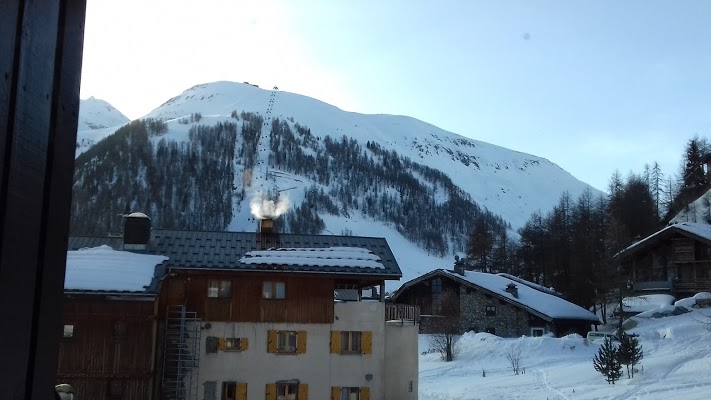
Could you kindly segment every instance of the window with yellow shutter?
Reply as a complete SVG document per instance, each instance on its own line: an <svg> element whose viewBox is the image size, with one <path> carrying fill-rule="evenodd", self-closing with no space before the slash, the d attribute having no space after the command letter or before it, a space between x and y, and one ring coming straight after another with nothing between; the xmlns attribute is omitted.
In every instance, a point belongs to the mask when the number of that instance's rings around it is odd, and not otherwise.
<svg viewBox="0 0 711 400"><path fill-rule="evenodd" d="M370 389L367 387L332 387L331 393L331 400L370 400Z"/></svg>

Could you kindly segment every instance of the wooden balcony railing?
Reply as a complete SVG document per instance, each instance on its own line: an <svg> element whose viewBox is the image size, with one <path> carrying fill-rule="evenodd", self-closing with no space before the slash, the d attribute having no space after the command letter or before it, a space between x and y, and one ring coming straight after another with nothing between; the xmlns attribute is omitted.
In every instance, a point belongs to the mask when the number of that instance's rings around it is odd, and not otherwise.
<svg viewBox="0 0 711 400"><path fill-rule="evenodd" d="M674 292L692 292L711 291L711 280L696 280L694 281L678 281L674 282L673 287Z"/></svg>
<svg viewBox="0 0 711 400"><path fill-rule="evenodd" d="M385 303L385 321L396 320L411 321L415 322L419 322L420 318L420 311L419 306L410 305L404 304L397 304Z"/></svg>

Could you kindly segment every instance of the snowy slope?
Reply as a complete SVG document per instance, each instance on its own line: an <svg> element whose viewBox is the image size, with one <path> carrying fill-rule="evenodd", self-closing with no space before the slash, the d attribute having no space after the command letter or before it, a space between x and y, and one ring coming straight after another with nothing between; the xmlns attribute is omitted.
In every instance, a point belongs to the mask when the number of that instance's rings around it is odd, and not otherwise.
<svg viewBox="0 0 711 400"><path fill-rule="evenodd" d="M428 336L420 335L420 351L419 400L458 399L510 399L543 400L602 399L611 400L642 399L646 400L693 399L707 399L711 397L711 380L707 371L711 363L711 333L702 321L710 321L711 309L695 309L688 314L659 318L632 318L636 325L631 331L637 334L644 353L638 373L630 380L626 374L614 385L607 384L602 375L594 370L592 360L600 347L601 342L589 342L578 335L570 335L563 338L541 337L526 337L511 339L500 338L486 333L466 333L454 347L460 352L458 358L449 363L441 361L437 353L428 353L431 347ZM511 352L520 354L524 374L514 375L505 356ZM612 330L612 326L602 328Z"/></svg>
<svg viewBox="0 0 711 400"><path fill-rule="evenodd" d="M271 103L271 116L287 122L293 130L296 124L308 127L314 137L323 138L328 135L337 140L345 135L358 141L364 149L370 141L419 163L443 172L478 204L508 221L514 231L523 225L534 211L547 212L557 203L563 191L568 191L574 199L589 186L546 159L463 137L410 117L387 115L366 115L344 111L318 100L292 93L260 89L251 85L231 82L217 82L194 86L155 109L144 117L167 121L168 131L151 140L164 140L188 141L188 130L195 125L212 125L223 121L235 122L231 113L252 112L266 117ZM453 255L442 258L431 255L407 240L392 225L365 217L356 211L346 216L319 215L326 223L324 234L347 234L386 237L403 271L403 282L437 268L452 268ZM302 204L305 188L319 184L301 176L266 168L269 151L269 124L263 130L259 144L257 168L249 172L254 181L250 198L259 197L258 191L266 192L277 188L285 190L282 194L293 207ZM234 231L254 231L255 222L249 201L233 205L232 220L227 229ZM234 187L241 187L245 167L235 161ZM386 290L395 290L401 283L389 282ZM190 122L194 113L201 113L200 122ZM437 194L436 201L444 201L446 196Z"/></svg>
<svg viewBox="0 0 711 400"><path fill-rule="evenodd" d="M669 223L689 222L708 223L711 219L711 189L697 199L688 205L677 214Z"/></svg>
<svg viewBox="0 0 711 400"><path fill-rule="evenodd" d="M87 99L80 100L80 107L78 120L77 139L77 155L81 153L103 138L115 132L120 127L131 121L128 118L106 101L91 97Z"/></svg>
<svg viewBox="0 0 711 400"><path fill-rule="evenodd" d="M329 135L337 139L344 135L354 138L364 145L369 141L378 143L388 150L394 150L414 161L443 171L459 186L471 195L475 201L509 221L514 229L521 227L535 210L549 211L558 200L562 192L568 190L575 199L588 186L555 164L542 158L463 137L410 117L387 115L367 115L343 111L318 100L292 93L277 91L271 115L282 119L292 117L296 123L309 127L315 136ZM145 116L171 120L168 137L185 138L190 126L177 124L176 119L198 112L202 114L201 124L208 124L227 119L232 111L248 111L265 115L268 107L271 91L244 84L229 82L216 82L196 86L169 100Z"/></svg>

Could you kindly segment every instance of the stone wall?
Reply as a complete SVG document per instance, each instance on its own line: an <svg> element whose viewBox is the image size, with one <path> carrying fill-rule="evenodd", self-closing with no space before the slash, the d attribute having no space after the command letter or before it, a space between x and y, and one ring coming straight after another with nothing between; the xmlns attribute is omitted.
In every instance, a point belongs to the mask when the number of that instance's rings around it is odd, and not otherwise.
<svg viewBox="0 0 711 400"><path fill-rule="evenodd" d="M502 337L518 337L523 335L532 336L531 327L543 327L547 333L550 329L544 321L532 315L523 309L515 306L483 291L461 285L460 290L460 325L462 332L472 331L479 332L489 332ZM495 307L495 316L486 315L487 306Z"/></svg>

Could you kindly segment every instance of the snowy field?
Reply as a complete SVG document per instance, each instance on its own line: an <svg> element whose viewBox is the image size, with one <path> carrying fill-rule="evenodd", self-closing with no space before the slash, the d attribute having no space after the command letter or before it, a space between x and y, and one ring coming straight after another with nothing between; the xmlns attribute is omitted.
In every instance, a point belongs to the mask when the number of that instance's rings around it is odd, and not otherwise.
<svg viewBox="0 0 711 400"><path fill-rule="evenodd" d="M636 326L626 331L637 333L644 352L644 358L638 367L639 372L630 380L626 374L614 385L609 385L601 374L593 369L592 359L600 347L600 342L589 342L578 335L555 338L549 337L504 339L485 333L466 333L457 342L458 358L449 363L442 362L437 353L421 354L431 348L428 335L420 335L419 400L461 399L465 400L486 399L610 399L647 399L651 400L690 399L711 399L711 329L701 321L710 321L711 309L695 309L686 314L661 318L632 318ZM521 362L526 374L514 375L506 356L511 350L520 351ZM600 330L610 330L614 328L602 326Z"/></svg>

